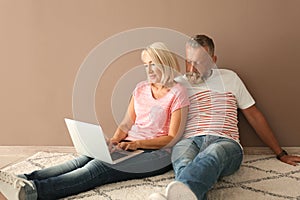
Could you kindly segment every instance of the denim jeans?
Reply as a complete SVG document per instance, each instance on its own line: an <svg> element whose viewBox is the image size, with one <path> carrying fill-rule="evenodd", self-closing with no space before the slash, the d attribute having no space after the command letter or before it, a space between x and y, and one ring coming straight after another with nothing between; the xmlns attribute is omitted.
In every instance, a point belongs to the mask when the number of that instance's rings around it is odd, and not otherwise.
<svg viewBox="0 0 300 200"><path fill-rule="evenodd" d="M101 185L138 178L142 178L162 174L172 169L171 160L171 155L170 150L163 150L148 151L129 159L114 165L107 164L99 160L83 156L77 158L54 167L47 168L33 172L29 174L25 174L26 178L34 183L35 191L29 187L25 187L26 199L56 199L80 193L94 188Z"/></svg>
<svg viewBox="0 0 300 200"><path fill-rule="evenodd" d="M181 140L173 148L172 157L172 161L175 174L175 179L187 185L196 195L199 200L206 199L206 194L218 180L221 177L230 175L239 169L243 158L243 152L239 144L234 140L222 137L210 135L206 135L204 136L197 136Z"/></svg>

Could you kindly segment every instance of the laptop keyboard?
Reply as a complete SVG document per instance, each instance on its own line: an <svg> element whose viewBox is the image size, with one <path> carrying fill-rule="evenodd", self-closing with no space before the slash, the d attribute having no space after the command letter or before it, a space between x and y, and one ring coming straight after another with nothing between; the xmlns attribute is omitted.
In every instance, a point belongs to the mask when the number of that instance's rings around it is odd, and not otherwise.
<svg viewBox="0 0 300 200"><path fill-rule="evenodd" d="M112 160L116 160L120 158L125 157L129 154L125 152L123 153L118 151L114 151L116 152L111 153Z"/></svg>

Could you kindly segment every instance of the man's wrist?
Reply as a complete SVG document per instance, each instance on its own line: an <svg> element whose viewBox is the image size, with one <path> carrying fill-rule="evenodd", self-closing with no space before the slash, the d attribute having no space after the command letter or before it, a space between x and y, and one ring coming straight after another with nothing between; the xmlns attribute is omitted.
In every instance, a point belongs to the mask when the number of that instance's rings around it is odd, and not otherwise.
<svg viewBox="0 0 300 200"><path fill-rule="evenodd" d="M288 154L285 150L281 149L283 150L275 157L279 160L281 160L281 156L282 157L286 155L288 155Z"/></svg>

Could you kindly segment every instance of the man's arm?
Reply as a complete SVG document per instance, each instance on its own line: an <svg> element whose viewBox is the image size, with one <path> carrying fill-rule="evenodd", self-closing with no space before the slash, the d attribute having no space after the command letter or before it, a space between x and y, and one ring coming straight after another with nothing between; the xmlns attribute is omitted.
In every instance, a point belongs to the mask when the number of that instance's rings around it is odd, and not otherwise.
<svg viewBox="0 0 300 200"><path fill-rule="evenodd" d="M253 127L257 134L265 144L271 148L276 155L279 155L282 151L282 150L274 134L262 112L254 105L246 109L242 109L242 111L248 121L252 127ZM298 161L299 163L300 161L300 157L298 156L284 155L279 159L283 162L296 166Z"/></svg>

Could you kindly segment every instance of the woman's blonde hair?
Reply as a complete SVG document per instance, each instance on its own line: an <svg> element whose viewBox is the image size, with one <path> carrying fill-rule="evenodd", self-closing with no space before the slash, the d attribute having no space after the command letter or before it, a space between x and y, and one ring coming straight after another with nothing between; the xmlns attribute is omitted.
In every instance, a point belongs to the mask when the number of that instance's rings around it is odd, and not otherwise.
<svg viewBox="0 0 300 200"><path fill-rule="evenodd" d="M154 64L160 69L162 73L162 77L160 83L166 86L172 85L174 83L174 79L175 77L179 72L180 71L179 66L177 59L173 53L169 51L165 44L161 42L155 42L147 47L143 50L142 55L142 57L144 53L147 53L150 57Z"/></svg>

